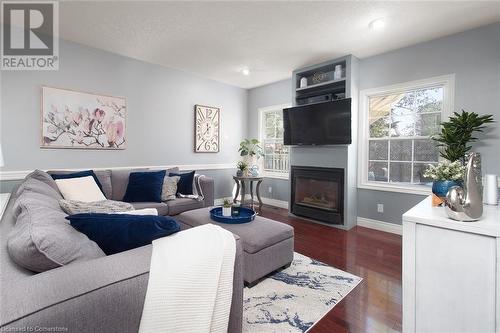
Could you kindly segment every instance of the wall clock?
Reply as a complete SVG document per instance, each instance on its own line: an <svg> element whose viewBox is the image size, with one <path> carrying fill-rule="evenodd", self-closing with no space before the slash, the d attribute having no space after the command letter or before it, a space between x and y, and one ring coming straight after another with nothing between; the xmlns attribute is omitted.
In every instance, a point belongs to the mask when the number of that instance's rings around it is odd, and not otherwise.
<svg viewBox="0 0 500 333"><path fill-rule="evenodd" d="M220 110L219 108L200 105L195 105L195 152L219 152L220 124Z"/></svg>

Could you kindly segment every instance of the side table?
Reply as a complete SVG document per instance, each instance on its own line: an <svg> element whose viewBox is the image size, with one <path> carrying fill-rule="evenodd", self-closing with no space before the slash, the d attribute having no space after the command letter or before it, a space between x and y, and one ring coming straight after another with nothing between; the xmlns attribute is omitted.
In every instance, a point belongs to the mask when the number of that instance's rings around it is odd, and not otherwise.
<svg viewBox="0 0 500 333"><path fill-rule="evenodd" d="M261 211L263 203L260 194L260 186L263 180L263 177L243 177L233 176L233 180L236 182L237 188L233 202L236 203L239 195L241 194L240 204L244 207L245 201L246 187L245 182L249 183L251 198L252 201L251 204L253 208L254 197L253 183L256 182L256 186L255 190L256 194L259 204L259 211Z"/></svg>

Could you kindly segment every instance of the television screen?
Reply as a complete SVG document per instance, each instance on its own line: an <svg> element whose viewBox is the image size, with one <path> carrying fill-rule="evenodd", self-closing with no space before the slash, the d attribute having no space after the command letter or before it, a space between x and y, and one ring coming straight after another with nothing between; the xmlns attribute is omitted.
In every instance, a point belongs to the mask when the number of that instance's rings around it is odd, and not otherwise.
<svg viewBox="0 0 500 333"><path fill-rule="evenodd" d="M345 99L289 108L283 110L284 134L284 145L320 145L351 144L351 98Z"/></svg>

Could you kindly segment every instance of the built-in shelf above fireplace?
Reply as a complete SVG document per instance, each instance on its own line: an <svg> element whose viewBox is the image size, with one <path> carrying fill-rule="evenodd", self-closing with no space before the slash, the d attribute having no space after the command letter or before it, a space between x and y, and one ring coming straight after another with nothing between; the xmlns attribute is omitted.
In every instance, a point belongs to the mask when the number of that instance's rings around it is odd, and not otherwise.
<svg viewBox="0 0 500 333"><path fill-rule="evenodd" d="M324 192L335 193L336 187L330 183L324 183L314 179L309 181L301 180L290 181L290 213L294 215L307 216L314 221L341 228L348 229L356 225L357 213L357 175L358 101L358 79L359 63L357 58L350 55L303 68L297 69L293 72L292 86L293 106L315 105L315 103L336 100L351 99L351 109L350 123L344 126L350 126L351 144L298 146L290 146L290 165L300 167L309 167L341 170L342 176L342 188L337 190L337 198L332 198L330 194L310 193L305 195L295 188L299 185L304 184ZM339 68L341 72L339 77Z"/></svg>

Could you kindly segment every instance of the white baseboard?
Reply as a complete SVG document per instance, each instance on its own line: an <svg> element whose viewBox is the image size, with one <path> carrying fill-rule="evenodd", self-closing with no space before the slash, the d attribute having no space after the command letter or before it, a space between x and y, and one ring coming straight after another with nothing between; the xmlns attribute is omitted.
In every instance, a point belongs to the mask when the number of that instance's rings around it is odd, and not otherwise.
<svg viewBox="0 0 500 333"><path fill-rule="evenodd" d="M402 235L402 225L395 224L362 217L357 217L357 225L359 226L373 229L386 232L395 234Z"/></svg>
<svg viewBox="0 0 500 333"><path fill-rule="evenodd" d="M274 199L266 198L263 197L262 200L264 204L280 208L288 209L288 202ZM222 204L225 199L228 199L232 201L232 198L228 197L229 198L218 198L214 200L214 205L218 206ZM250 197L246 198L250 200Z"/></svg>
<svg viewBox="0 0 500 333"><path fill-rule="evenodd" d="M262 200L264 204L272 206L281 208L288 209L289 205L287 201L283 201L275 199L267 198L263 197Z"/></svg>

